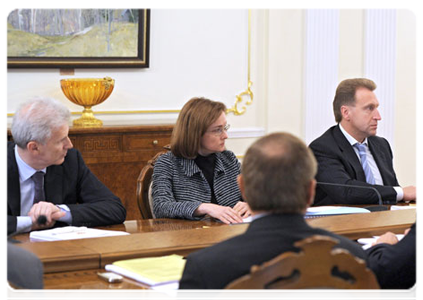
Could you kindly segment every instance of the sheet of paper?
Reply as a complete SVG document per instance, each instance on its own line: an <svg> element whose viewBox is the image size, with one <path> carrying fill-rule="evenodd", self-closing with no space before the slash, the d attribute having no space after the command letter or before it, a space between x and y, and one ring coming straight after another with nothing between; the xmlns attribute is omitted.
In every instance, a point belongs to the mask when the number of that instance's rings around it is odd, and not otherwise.
<svg viewBox="0 0 423 300"><path fill-rule="evenodd" d="M253 220L252 216L247 217L242 219L243 221L243 223L251 223Z"/></svg>
<svg viewBox="0 0 423 300"><path fill-rule="evenodd" d="M412 209L416 209L416 206L415 205L411 205L405 206L407 205L401 206L403 205L399 206L401 205L392 205L391 208L391 210L397 210Z"/></svg>
<svg viewBox="0 0 423 300"><path fill-rule="evenodd" d="M128 235L130 233L119 231L107 230L97 229L84 227L66 226L68 227L63 227L44 230L30 232L30 240L35 241L50 241L69 240L89 238L107 237L112 236L124 235Z"/></svg>
<svg viewBox="0 0 423 300"><path fill-rule="evenodd" d="M105 269L139 281L151 286L173 283L178 283L182 275L185 264L185 259L181 256L175 254L161 257L143 258L133 259L118 261L110 265L106 265Z"/></svg>
<svg viewBox="0 0 423 300"><path fill-rule="evenodd" d="M362 248L365 250L371 247L374 242L376 242L376 240L381 236L374 236L371 238L361 238L356 241L361 244L362 244ZM404 234L397 234L396 236L399 241L404 237Z"/></svg>
<svg viewBox="0 0 423 300"><path fill-rule="evenodd" d="M306 216L310 216L329 215L349 214L362 213L370 213L370 211L364 208L356 207L334 206L319 206L317 207L310 207L307 209Z"/></svg>

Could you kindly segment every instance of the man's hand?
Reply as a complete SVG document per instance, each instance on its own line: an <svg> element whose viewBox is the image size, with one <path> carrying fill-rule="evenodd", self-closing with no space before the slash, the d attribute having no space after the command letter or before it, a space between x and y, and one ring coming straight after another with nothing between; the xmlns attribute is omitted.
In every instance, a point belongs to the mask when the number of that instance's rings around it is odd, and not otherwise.
<svg viewBox="0 0 423 300"><path fill-rule="evenodd" d="M41 201L35 204L34 204L28 214L31 218L32 222L32 230L44 229L53 227L56 221L65 215L66 213L59 208L55 205L49 202ZM46 217L47 221L44 225L37 224L37 219L42 215Z"/></svg>
<svg viewBox="0 0 423 300"><path fill-rule="evenodd" d="M250 216L251 215L251 211L248 204L246 202L240 201L232 208L239 213L242 218L246 218Z"/></svg>
<svg viewBox="0 0 423 300"><path fill-rule="evenodd" d="M221 221L226 224L237 223L242 223L242 218L240 214L232 208L230 207L217 205L217 204L206 203L202 203L196 210L194 213L195 216L199 216L207 214L208 215Z"/></svg>
<svg viewBox="0 0 423 300"><path fill-rule="evenodd" d="M416 201L416 187L414 186L406 186L408 187L404 187L403 190L404 195L403 200L407 202L412 201Z"/></svg>
<svg viewBox="0 0 423 300"><path fill-rule="evenodd" d="M384 243L393 245L399 242L395 234L391 232L386 232L386 233L380 236L373 245Z"/></svg>

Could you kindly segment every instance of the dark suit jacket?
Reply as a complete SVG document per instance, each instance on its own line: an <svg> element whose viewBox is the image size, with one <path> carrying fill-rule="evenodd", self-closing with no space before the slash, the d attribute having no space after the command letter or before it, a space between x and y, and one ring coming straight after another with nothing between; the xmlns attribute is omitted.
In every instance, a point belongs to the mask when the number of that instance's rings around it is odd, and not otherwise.
<svg viewBox="0 0 423 300"><path fill-rule="evenodd" d="M46 200L55 204L66 204L70 209L72 216L72 225L92 227L122 223L125 219L126 215L126 211L119 198L114 195L105 185L101 183L85 164L80 153L75 149L69 149L65 161L60 165L53 165L48 167L46 173L44 183L44 188ZM17 223L17 216L20 216L20 194L19 173L14 151L14 143L8 142L8 234L15 232Z"/></svg>
<svg viewBox="0 0 423 300"><path fill-rule="evenodd" d="M324 134L312 142L309 146L313 151L318 163L318 172L315 179L319 182L323 182L374 187L378 190L384 203L396 203L396 192L392 186L399 186L393 167L393 158L391 149L387 140L383 138L375 136L368 137L368 142L369 148L375 160L383 179L384 185L371 185L366 182L365 175L361 164L353 148L343 134L338 125L336 125L327 130ZM338 187L331 187L322 185L318 185L316 189L316 193L314 205L349 204L378 204L378 198L376 193L370 189Z"/></svg>
<svg viewBox="0 0 423 300"><path fill-rule="evenodd" d="M367 250L368 256L368 266L375 274L381 288L392 289L407 289L413 287L416 281L416 223L411 228L410 232L400 241L396 245L384 244L378 244L372 247Z"/></svg>
<svg viewBox="0 0 423 300"><path fill-rule="evenodd" d="M14 287L28 289L43 289L43 265L39 258L36 255L29 251L20 247L14 245L8 242L7 255L7 279Z"/></svg>
<svg viewBox="0 0 423 300"><path fill-rule="evenodd" d="M299 214L275 214L262 217L253 221L245 233L213 246L191 254L187 258L186 265L180 283L180 289L221 289L234 280L250 272L251 265L259 265L270 260L282 253L289 251L299 251L292 245L297 241L313 235L323 235L333 237L340 241L339 247L349 250L353 255L365 259L365 253L359 245L345 238L326 231L322 229L310 227L305 221L303 216Z"/></svg>

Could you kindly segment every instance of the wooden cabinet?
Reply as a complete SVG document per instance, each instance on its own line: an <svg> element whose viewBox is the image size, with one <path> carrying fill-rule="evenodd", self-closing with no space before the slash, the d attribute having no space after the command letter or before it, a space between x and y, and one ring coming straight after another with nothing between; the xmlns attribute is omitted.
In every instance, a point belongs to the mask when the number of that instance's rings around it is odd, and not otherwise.
<svg viewBox="0 0 423 300"><path fill-rule="evenodd" d="M92 172L113 192L121 199L127 211L127 220L137 219L141 219L141 215L137 203L136 195L137 181L138 176L142 168L146 163L150 159L166 145L170 143L170 137L174 126L170 124L164 124L162 125L146 125L104 126L100 128L75 128L71 127L69 131L69 136L75 148L81 152L85 162ZM8 132L8 138L10 138L10 132Z"/></svg>

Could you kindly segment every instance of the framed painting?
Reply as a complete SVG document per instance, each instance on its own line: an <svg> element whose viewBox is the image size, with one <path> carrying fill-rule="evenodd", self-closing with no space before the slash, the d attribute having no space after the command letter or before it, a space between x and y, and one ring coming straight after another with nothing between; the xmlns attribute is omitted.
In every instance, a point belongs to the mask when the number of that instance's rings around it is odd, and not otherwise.
<svg viewBox="0 0 423 300"><path fill-rule="evenodd" d="M149 68L149 47L150 9L16 9L9 14L8 19L7 49L8 61L8 68L106 68L112 67L123 68Z"/></svg>

